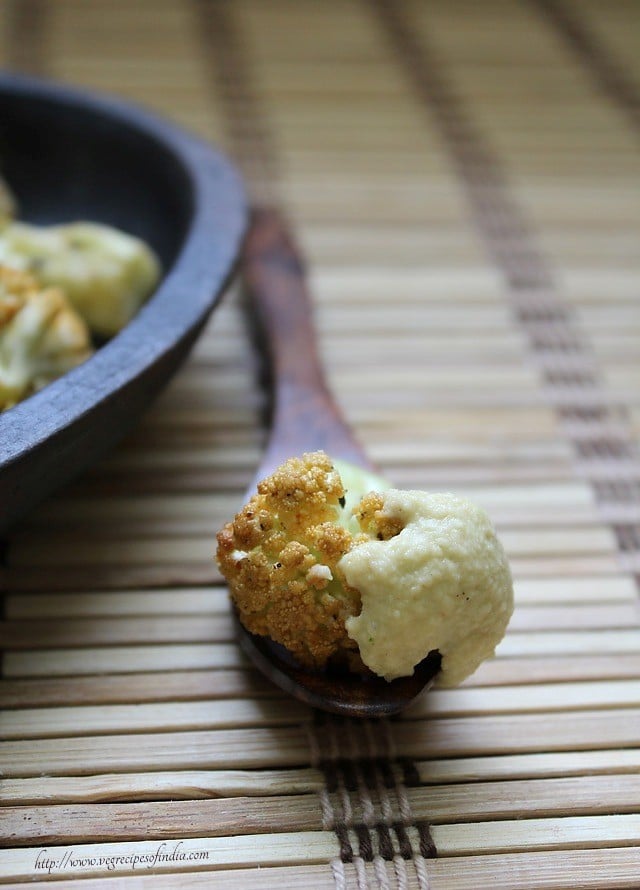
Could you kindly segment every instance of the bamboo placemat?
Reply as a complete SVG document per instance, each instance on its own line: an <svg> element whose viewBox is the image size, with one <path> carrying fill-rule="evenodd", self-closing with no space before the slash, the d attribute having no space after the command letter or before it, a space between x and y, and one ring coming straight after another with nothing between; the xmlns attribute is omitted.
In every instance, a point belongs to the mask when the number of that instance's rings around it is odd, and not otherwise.
<svg viewBox="0 0 640 890"><path fill-rule="evenodd" d="M278 693L253 673L235 646L223 586L212 559L214 531L233 513L260 457L265 402L238 295L233 288L182 371L127 441L106 461L32 513L4 548L0 760L0 883L47 882L86 887L355 888L611 888L640 886L640 531L638 238L640 215L638 7L632 2L549 0L471 2L231 0L5 0L0 3L0 43L5 66L127 96L230 148L246 175L252 196L284 207L310 262L322 351L344 412L383 471L399 486L460 491L488 508L510 553L518 607L498 655L457 690L430 692L400 720L355 723L313 713Z"/></svg>

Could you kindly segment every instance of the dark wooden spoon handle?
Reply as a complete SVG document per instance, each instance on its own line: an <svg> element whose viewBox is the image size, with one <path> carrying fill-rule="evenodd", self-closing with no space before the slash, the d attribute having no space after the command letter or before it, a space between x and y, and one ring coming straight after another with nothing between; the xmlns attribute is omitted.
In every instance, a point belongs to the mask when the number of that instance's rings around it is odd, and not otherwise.
<svg viewBox="0 0 640 890"><path fill-rule="evenodd" d="M371 464L343 418L328 388L320 360L313 326L311 301L306 284L304 262L280 213L272 209L255 209L244 246L242 262L243 276L272 370L273 388L273 414L270 438L259 472L261 479L288 458L306 451L324 450L330 455L370 468Z"/></svg>

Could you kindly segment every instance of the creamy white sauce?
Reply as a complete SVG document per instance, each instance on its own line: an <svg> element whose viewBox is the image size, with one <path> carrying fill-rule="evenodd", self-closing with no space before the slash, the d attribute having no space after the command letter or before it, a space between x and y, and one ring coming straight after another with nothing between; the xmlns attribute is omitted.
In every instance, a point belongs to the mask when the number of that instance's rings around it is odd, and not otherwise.
<svg viewBox="0 0 640 890"><path fill-rule="evenodd" d="M513 609L512 580L506 556L486 513L475 504L452 495L390 489L384 493L384 513L403 522L403 529L397 536L385 541L371 540L358 544L342 558L339 564L348 584L358 589L362 598L361 613L346 620L347 633L358 645L363 662L373 671L388 680L412 674L415 666L432 650L438 650L442 656L442 667L436 681L441 686L457 685L491 655L504 634Z"/></svg>

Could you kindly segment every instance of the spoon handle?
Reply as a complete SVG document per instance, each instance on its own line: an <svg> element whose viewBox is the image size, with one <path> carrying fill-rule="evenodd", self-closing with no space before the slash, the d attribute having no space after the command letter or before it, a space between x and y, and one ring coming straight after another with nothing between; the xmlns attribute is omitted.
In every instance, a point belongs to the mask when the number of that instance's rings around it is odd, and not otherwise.
<svg viewBox="0 0 640 890"><path fill-rule="evenodd" d="M320 359L313 325L311 300L306 283L303 259L282 217L276 209L255 209L243 250L242 265L244 280L271 370L273 396L271 433L256 479L262 479L289 457L321 449L329 454L368 468L372 466L344 419L328 387Z"/></svg>

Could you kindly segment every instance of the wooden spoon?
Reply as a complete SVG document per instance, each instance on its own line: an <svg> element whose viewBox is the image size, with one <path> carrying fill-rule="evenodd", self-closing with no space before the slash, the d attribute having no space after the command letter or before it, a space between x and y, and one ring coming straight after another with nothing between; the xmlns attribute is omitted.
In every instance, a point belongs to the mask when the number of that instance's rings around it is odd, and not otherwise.
<svg viewBox="0 0 640 890"><path fill-rule="evenodd" d="M304 268L299 250L295 246L279 213L270 209L256 209L243 249L242 270L252 309L270 365L272 388L272 423L268 445L250 493L254 492L257 481L267 476L287 459L307 451L323 450L332 457L339 458L374 472L375 468L345 422L328 388L319 358L312 320L311 302L306 285ZM366 676L347 671L311 671L298 665L285 649L268 638L250 634L235 616L241 646L250 659L270 680L295 697L317 708L350 716L381 717L397 713L409 705L433 680L440 668L440 654L434 651L416 667L413 675L388 682L374 675Z"/></svg>

